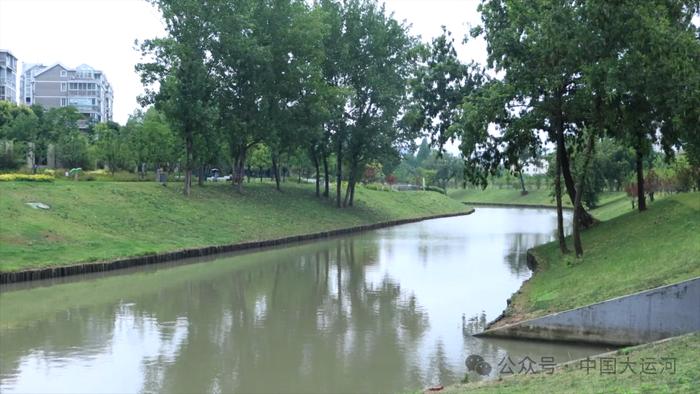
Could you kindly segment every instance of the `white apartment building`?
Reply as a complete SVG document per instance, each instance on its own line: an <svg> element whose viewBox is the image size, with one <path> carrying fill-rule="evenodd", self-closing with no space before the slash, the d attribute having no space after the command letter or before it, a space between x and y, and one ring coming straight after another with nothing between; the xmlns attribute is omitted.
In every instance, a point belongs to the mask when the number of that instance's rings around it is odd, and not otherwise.
<svg viewBox="0 0 700 394"><path fill-rule="evenodd" d="M22 74L20 78L20 92L21 102L26 105L39 104L47 108L73 106L91 122L105 122L113 119L113 92L111 86L103 72L84 64L72 69L60 64L45 66L41 64L24 64Z"/></svg>

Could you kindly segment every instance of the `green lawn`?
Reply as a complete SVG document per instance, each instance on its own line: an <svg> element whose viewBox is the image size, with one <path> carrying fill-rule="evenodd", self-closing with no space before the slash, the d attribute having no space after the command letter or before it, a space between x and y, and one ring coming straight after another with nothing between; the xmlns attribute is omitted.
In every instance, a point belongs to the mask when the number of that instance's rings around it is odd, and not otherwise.
<svg viewBox="0 0 700 394"><path fill-rule="evenodd" d="M506 204L555 206L553 198L549 189L529 190L528 194L523 196L518 189L507 188L501 189L490 187L484 190L478 189L450 189L447 194L452 198L462 202L471 203L487 203ZM597 207L590 212L599 220L607 220L633 210L630 200L624 192L605 192L600 195ZM563 203L565 207L571 207L572 205L568 196L564 196Z"/></svg>
<svg viewBox="0 0 700 394"><path fill-rule="evenodd" d="M512 312L520 319L573 308L619 296L700 276L700 193L687 193L669 196L654 202L645 213L629 212L611 220L605 221L582 233L584 257L577 260L572 253L562 256L555 242L536 247L532 251L540 264L536 273L513 299ZM569 238L569 248L573 246Z"/></svg>
<svg viewBox="0 0 700 394"><path fill-rule="evenodd" d="M508 317L499 324L509 323L581 306L619 296L700 276L700 193L692 193L664 196L649 204L649 210L643 213L633 212L630 200L622 193L605 193L592 214L602 222L581 234L585 251L583 259L577 259L570 254L562 256L555 241L532 249L539 263L537 272L514 296L508 310ZM643 345L615 356L618 363L629 357L638 362L643 358L676 357L676 374L647 375L633 374L602 375L571 366L552 375L530 376L517 376L497 382L452 386L448 392L519 393L542 392L588 393L607 392L633 393L640 392L694 392L700 384L700 332L692 335L649 346ZM548 191L536 191L522 197L516 189L488 189L484 191L472 190L453 190L448 195L461 201L552 205ZM569 237L568 248L574 248Z"/></svg>
<svg viewBox="0 0 700 394"><path fill-rule="evenodd" d="M0 271L10 271L80 262L102 260L195 247L268 239L406 218L468 211L463 204L434 192L388 192L367 190L359 187L356 193L356 207L338 210L329 202L316 199L311 185L283 184L283 193L277 192L271 184L246 184L242 195L235 192L229 184L209 184L202 188L194 186L191 198L182 197L179 185L161 186L154 182L86 182L58 181L54 183L0 182ZM50 205L50 210L33 209L26 202L40 202Z"/></svg>
<svg viewBox="0 0 700 394"><path fill-rule="evenodd" d="M584 368L594 366L589 362L576 362L551 374L525 375L516 375L499 381L452 386L446 391L450 393L474 392L479 393L652 393L688 393L697 392L700 382L700 332L661 342L620 350L614 354L599 356L604 358L604 372L618 372L614 374L601 374L601 359L590 358L596 362L595 369ZM675 364L675 373L670 373L671 369ZM650 366L654 366L656 373L652 373ZM645 373L640 369L646 365ZM633 369L624 370L628 366ZM672 360L662 360L663 357ZM668 367L662 370L662 365Z"/></svg>
<svg viewBox="0 0 700 394"><path fill-rule="evenodd" d="M489 187L484 190L478 189L449 189L447 194L451 197L462 202L486 203L509 204L534 205L549 205L554 206L554 202L549 189L544 188L537 190L529 190L527 195L521 195L519 189L507 188L502 189ZM568 197L564 202L566 206L571 206L571 204L566 205Z"/></svg>

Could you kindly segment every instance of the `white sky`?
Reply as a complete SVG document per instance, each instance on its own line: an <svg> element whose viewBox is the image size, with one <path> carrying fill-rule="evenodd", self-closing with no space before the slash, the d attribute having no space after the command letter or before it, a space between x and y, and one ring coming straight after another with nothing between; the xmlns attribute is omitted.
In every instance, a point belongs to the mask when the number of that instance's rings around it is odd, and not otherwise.
<svg viewBox="0 0 700 394"><path fill-rule="evenodd" d="M114 120L123 124L137 107L136 97L144 91L133 66L140 61L140 53L134 49L134 41L165 35L159 12L144 0L0 0L0 48L10 50L18 59L18 63L42 63L46 65L61 63L68 67L75 67L83 63L104 71L114 90ZM460 58L464 61L476 60L483 63L486 56L485 43L481 40L470 42L467 46L460 44L469 26L478 24L479 16L476 10L479 0L386 0L387 10L395 12L395 18L412 24L412 34L421 36L426 41L441 33L440 25L445 25L452 32L459 51Z"/></svg>

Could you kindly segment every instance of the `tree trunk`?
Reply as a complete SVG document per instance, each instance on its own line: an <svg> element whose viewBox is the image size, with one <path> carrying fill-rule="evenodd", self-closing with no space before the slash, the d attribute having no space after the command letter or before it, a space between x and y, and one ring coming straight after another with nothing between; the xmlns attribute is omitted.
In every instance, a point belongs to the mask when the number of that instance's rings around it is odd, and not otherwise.
<svg viewBox="0 0 700 394"><path fill-rule="evenodd" d="M569 159L564 139L563 126L558 127L557 136L557 149L561 151L561 173L563 177L567 192L571 202L575 205L576 190L573 177L571 173ZM578 217L582 225L586 228L591 226L594 222L594 218L581 206Z"/></svg>
<svg viewBox="0 0 700 394"><path fill-rule="evenodd" d="M320 198L320 164L318 158L316 154L313 154L313 163L314 161L316 179L315 180L316 192L316 196Z"/></svg>
<svg viewBox="0 0 700 394"><path fill-rule="evenodd" d="M245 168L246 154L246 150L243 150L238 157L236 163L236 167L235 171L236 173L235 178L237 186L237 191L242 194L242 187L246 174Z"/></svg>
<svg viewBox="0 0 700 394"><path fill-rule="evenodd" d="M644 188L643 160L643 156L641 148L636 148L636 167L637 183L638 211L641 212L646 210L646 204Z"/></svg>
<svg viewBox="0 0 700 394"><path fill-rule="evenodd" d="M522 170L522 168L519 172L519 176L521 187L521 195L527 195L528 193L528 191L526 189L523 177ZM447 189L447 188L445 184L445 189Z"/></svg>
<svg viewBox="0 0 700 394"><path fill-rule="evenodd" d="M336 154L337 158L336 173L336 206L341 209L342 203L341 199L342 195L342 155L341 146L339 142L338 147Z"/></svg>
<svg viewBox="0 0 700 394"><path fill-rule="evenodd" d="M276 185L276 189L281 192L280 183L279 170L277 161L275 155L273 155L272 160L272 164L274 177Z"/></svg>
<svg viewBox="0 0 700 394"><path fill-rule="evenodd" d="M352 182L351 177L352 177L350 174L348 181L348 183L346 187L345 196L343 200L343 207L347 207L348 206L350 191L351 186Z"/></svg>
<svg viewBox="0 0 700 394"><path fill-rule="evenodd" d="M246 154L246 150L242 151L238 158L238 174L237 179L238 177L238 192L241 193L243 192L243 181L246 177L245 166Z"/></svg>
<svg viewBox="0 0 700 394"><path fill-rule="evenodd" d="M204 186L204 182L206 169L204 165L202 165L199 167L198 176L198 186Z"/></svg>
<svg viewBox="0 0 700 394"><path fill-rule="evenodd" d="M589 137L584 157L584 161L578 183L576 188L577 192L574 205L573 236L575 252L577 257L581 257L583 254L583 250L580 232L581 232L580 213L582 210L582 206L581 202L585 183L585 179L588 167L593 151L595 139L595 134L591 131Z"/></svg>
<svg viewBox="0 0 700 394"><path fill-rule="evenodd" d="M329 197L329 176L328 159L327 155L324 154L323 160L324 174L324 191L323 196L327 198Z"/></svg>
<svg viewBox="0 0 700 394"><path fill-rule="evenodd" d="M185 175L185 182L183 190L183 194L186 196L190 196L191 191L192 177L192 172L193 150L193 142L191 136L186 137L186 161L185 166L186 164Z"/></svg>
<svg viewBox="0 0 700 394"><path fill-rule="evenodd" d="M192 170L190 169L186 169L185 172L185 180L184 186L183 193L185 196L189 196L191 191L192 175Z"/></svg>
<svg viewBox="0 0 700 394"><path fill-rule="evenodd" d="M258 174L260 179L260 183L264 182L263 181L263 167L261 166L259 166L259 174Z"/></svg>
<svg viewBox="0 0 700 394"><path fill-rule="evenodd" d="M351 188L350 195L349 206L354 206L354 194L355 190L356 182L354 179Z"/></svg>
<svg viewBox="0 0 700 394"><path fill-rule="evenodd" d="M352 185L354 181L354 167L352 164L349 169L348 180L348 184L346 188L346 191L343 203L343 207L347 207L349 202L350 192Z"/></svg>
<svg viewBox="0 0 700 394"><path fill-rule="evenodd" d="M562 199L561 176L561 150L557 148L556 157L556 170L554 186L555 186L555 194L557 214L557 236L561 253L565 254L568 253L564 231Z"/></svg>

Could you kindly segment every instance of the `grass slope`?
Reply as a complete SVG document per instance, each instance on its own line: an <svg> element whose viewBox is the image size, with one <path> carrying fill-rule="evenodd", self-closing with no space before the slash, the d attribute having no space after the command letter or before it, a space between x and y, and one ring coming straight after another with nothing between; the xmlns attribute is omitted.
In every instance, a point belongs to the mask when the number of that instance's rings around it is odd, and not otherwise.
<svg viewBox="0 0 700 394"><path fill-rule="evenodd" d="M468 392L485 393L601 393L605 392L626 393L687 393L696 392L700 384L700 332L665 341L621 350L612 355L605 355L607 366L613 362L609 359L615 359L615 374L600 374L600 359L596 359L595 369L582 369L580 362L558 370L550 375L518 375L495 382L452 386L447 392L454 393ZM661 374L662 365L657 363L662 362L662 357L675 359L675 374L666 370ZM642 360L646 360L645 365L655 365L656 374L647 369L647 373L641 373ZM628 361L635 372L623 371Z"/></svg>
<svg viewBox="0 0 700 394"><path fill-rule="evenodd" d="M483 190L479 189L452 189L448 190L448 195L452 198L456 199L462 202L489 203L508 204L535 205L550 205L554 206L554 202L549 189L529 190L527 195L521 195L519 189L506 188L504 189L489 187Z"/></svg>
<svg viewBox="0 0 700 394"><path fill-rule="evenodd" d="M182 197L179 186L164 187L154 182L83 182L62 181L47 184L15 182L0 182L0 271L9 271L154 253L186 248L276 238L392 220L467 211L463 204L435 192L383 192L357 188L355 208L338 210L329 202L316 199L311 185L284 184L282 193L277 192L270 184L249 184L242 195L233 191L229 184L210 184L203 188L194 187L191 198ZM51 206L50 210L32 209L26 202L41 202Z"/></svg>
<svg viewBox="0 0 700 394"><path fill-rule="evenodd" d="M452 198L462 202L471 203L489 203L506 204L555 206L553 198L549 189L530 190L528 194L523 196L518 189L508 188L504 189L492 188L490 187L484 190L478 189L450 189L447 194ZM607 220L633 210L629 199L624 192L606 192L601 194L596 208L591 211L594 216L600 220ZM572 205L568 196L564 196L563 203L565 207L571 207Z"/></svg>
<svg viewBox="0 0 700 394"><path fill-rule="evenodd" d="M514 297L512 306L514 314L518 319L542 315L551 312L564 310L700 276L700 193L688 193L669 196L652 204L645 213L630 212L611 220L603 222L582 233L584 257L578 260L571 254L561 255L556 242L536 247L532 251L540 264L536 273ZM569 238L569 248L573 246Z"/></svg>

